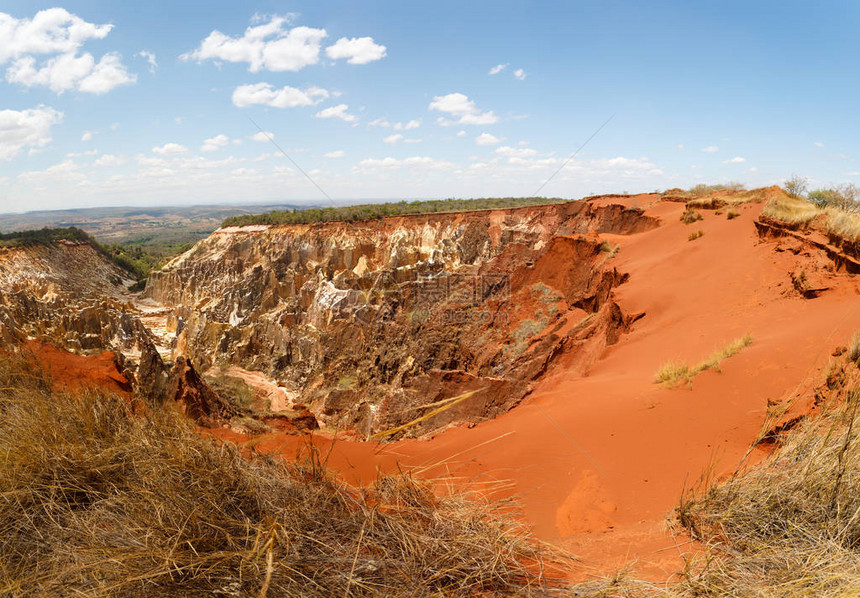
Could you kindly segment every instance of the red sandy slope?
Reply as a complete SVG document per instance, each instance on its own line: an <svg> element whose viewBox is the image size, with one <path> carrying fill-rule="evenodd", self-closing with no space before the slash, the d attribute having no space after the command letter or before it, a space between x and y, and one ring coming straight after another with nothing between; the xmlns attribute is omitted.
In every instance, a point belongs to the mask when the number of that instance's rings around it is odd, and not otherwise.
<svg viewBox="0 0 860 598"><path fill-rule="evenodd" d="M44 369L57 391L73 391L85 388L95 388L116 393L131 397L131 384L118 369L113 351L106 351L98 355L86 356L78 355L44 342L29 339L24 344L22 349L26 355L31 356L38 366Z"/></svg>
<svg viewBox="0 0 860 598"><path fill-rule="evenodd" d="M680 554L691 546L667 531L666 517L677 504L683 488L695 484L706 469L714 463L716 476L731 472L738 466L764 422L768 400L786 400L817 378L836 344L846 344L860 323L857 283L848 275L834 275L829 281L831 289L816 299L804 300L792 289L789 273L800 264L818 259L776 250L776 243L759 241L753 224L762 204L741 206L741 216L733 220L706 210L704 220L687 226L678 220L685 207L680 203L658 202L653 195L628 199L664 221L660 228L628 237L611 237L610 242L622 244L615 267L630 274L629 281L617 289L616 298L626 314L647 314L583 376L557 362L524 403L505 415L471 428L451 429L428 440L407 440L383 446L337 441L328 463L353 481L371 481L378 470L390 470L398 463L432 477L455 476L459 481L518 496L526 518L539 537L552 541L582 557L576 577L609 573L633 561L640 574L663 580L681 567ZM748 333L753 336L753 345L723 362L721 372L706 371L695 378L691 388L666 389L652 382L657 369L672 358L696 364L715 350ZM292 456L303 440L275 434L254 440L256 450ZM701 229L705 236L688 242L688 233ZM331 441L318 437L324 453Z"/></svg>

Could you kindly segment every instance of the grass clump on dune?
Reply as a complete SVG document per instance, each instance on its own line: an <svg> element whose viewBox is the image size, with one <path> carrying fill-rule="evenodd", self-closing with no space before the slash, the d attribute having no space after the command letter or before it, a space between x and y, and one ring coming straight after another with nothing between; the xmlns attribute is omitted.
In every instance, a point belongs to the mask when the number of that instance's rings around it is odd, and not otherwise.
<svg viewBox="0 0 860 598"><path fill-rule="evenodd" d="M681 521L697 538L708 543L707 558L693 567L681 587L686 594L700 596L754 596L766 598L857 596L860 589L860 439L856 433L860 393L853 391L845 402L815 417L808 417L782 439L783 444L765 463L708 490L703 496L682 502L679 512Z"/></svg>
<svg viewBox="0 0 860 598"><path fill-rule="evenodd" d="M0 371L0 595L15 597L100 596L151 597L254 596L470 596L541 595L546 588L540 552L526 537L522 527L500 516L500 508L459 495L440 498L407 476L383 477L373 488L355 489L336 480L315 458L294 466L279 459L244 458L235 447L200 435L177 411L154 405L133 409L127 399L84 391L77 396L55 396L45 379L27 373L27 364L5 356Z"/></svg>
<svg viewBox="0 0 860 598"><path fill-rule="evenodd" d="M713 352L706 360L696 365L691 365L678 361L669 361L660 368L655 376L655 382L671 388L683 383L689 383L695 376L704 371L709 370L720 371L720 364L723 360L736 354L744 348L749 347L752 343L752 336L748 334Z"/></svg>
<svg viewBox="0 0 860 598"><path fill-rule="evenodd" d="M802 198L787 197L773 198L766 203L762 211L762 215L792 225L801 226L806 225L823 212L820 208Z"/></svg>

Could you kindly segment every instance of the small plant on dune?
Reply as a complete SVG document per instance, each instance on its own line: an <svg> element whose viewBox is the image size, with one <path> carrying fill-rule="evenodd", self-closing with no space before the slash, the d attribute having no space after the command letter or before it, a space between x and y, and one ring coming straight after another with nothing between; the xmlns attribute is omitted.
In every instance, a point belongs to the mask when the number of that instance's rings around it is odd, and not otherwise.
<svg viewBox="0 0 860 598"><path fill-rule="evenodd" d="M687 209L682 215L680 219L684 224L688 225L704 219L701 213L695 210L691 209Z"/></svg>
<svg viewBox="0 0 860 598"><path fill-rule="evenodd" d="M671 361L661 366L655 376L655 382L671 388L683 383L690 383L695 376L704 371L709 370L720 371L720 365L723 360L733 356L743 349L752 345L752 336L748 334L715 351L705 360L694 366L689 365L679 361Z"/></svg>
<svg viewBox="0 0 860 598"><path fill-rule="evenodd" d="M860 366L860 333L855 333L853 336L847 352L847 356L848 360L856 365Z"/></svg>
<svg viewBox="0 0 860 598"><path fill-rule="evenodd" d="M732 220L740 216L740 214L738 211L729 209L726 214L727 220Z"/></svg>
<svg viewBox="0 0 860 598"><path fill-rule="evenodd" d="M704 231L700 229L696 231L689 234L688 237L688 241L692 241L700 238L704 235Z"/></svg>

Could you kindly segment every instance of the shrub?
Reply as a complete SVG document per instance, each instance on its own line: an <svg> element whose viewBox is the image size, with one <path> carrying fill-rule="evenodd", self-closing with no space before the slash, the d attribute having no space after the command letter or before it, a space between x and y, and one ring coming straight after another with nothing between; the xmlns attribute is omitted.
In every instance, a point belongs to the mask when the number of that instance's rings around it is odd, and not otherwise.
<svg viewBox="0 0 860 598"><path fill-rule="evenodd" d="M700 230L693 232L688 235L688 241L692 241L700 238L704 235L704 231Z"/></svg>
<svg viewBox="0 0 860 598"><path fill-rule="evenodd" d="M733 210L729 209L726 214L727 220L731 220L740 216L740 212Z"/></svg>
<svg viewBox="0 0 860 598"><path fill-rule="evenodd" d="M693 223L704 219L701 213L692 209L687 209L682 215L680 219L684 224L688 225Z"/></svg>
<svg viewBox="0 0 860 598"><path fill-rule="evenodd" d="M785 190L791 197L798 198L802 197L808 187L808 179L795 174L792 177L785 181L783 186Z"/></svg>

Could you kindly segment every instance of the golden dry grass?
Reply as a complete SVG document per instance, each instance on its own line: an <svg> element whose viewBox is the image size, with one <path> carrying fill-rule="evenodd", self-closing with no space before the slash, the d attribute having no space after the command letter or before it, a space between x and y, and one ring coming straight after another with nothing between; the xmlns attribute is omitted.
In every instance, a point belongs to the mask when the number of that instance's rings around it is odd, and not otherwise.
<svg viewBox="0 0 860 598"><path fill-rule="evenodd" d="M26 364L7 357L0 365L0 595L14 597L168 597L241 596L269 598L292 596L497 596L546 595L548 582L541 574L544 552L527 538L525 529L508 517L507 507L460 494L440 498L408 476L384 477L372 488L356 489L338 482L313 455L296 466L279 459L244 458L235 447L200 435L180 414L163 406L147 405L144 415L135 415L127 399L95 393L56 397L43 377L28 372Z"/></svg>
<svg viewBox="0 0 860 598"><path fill-rule="evenodd" d="M792 225L799 226L806 225L819 215L823 213L821 209L804 199L786 196L772 198L766 203L762 211L762 215Z"/></svg>
<svg viewBox="0 0 860 598"><path fill-rule="evenodd" d="M706 556L694 565L677 591L681 594L701 596L753 596L767 598L857 596L860 592L860 440L856 432L860 393L852 392L847 402L816 417L808 418L784 438L783 446L765 463L710 489L701 496L682 502L679 512L682 523L708 545Z"/></svg>
<svg viewBox="0 0 860 598"><path fill-rule="evenodd" d="M674 387L682 383L687 384L697 375L702 372L708 370L720 371L720 364L723 360L736 354L744 348L749 347L752 343L752 336L748 334L715 351L705 360L695 365L691 365L678 361L671 361L661 366L655 376L655 382L670 388Z"/></svg>

